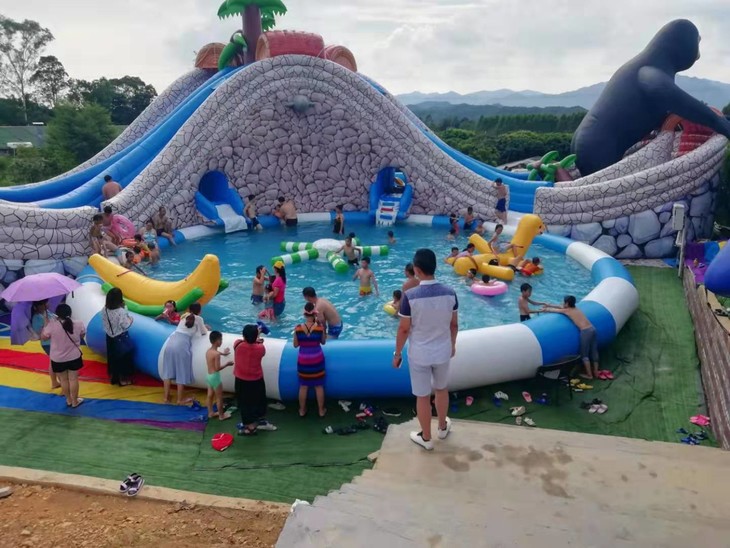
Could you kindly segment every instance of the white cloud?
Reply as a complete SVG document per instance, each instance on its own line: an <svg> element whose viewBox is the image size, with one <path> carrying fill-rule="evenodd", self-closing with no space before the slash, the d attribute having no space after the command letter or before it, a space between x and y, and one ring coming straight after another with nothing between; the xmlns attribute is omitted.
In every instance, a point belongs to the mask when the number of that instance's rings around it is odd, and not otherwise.
<svg viewBox="0 0 730 548"><path fill-rule="evenodd" d="M641 50L663 24L674 18L687 17L696 23L702 35L702 59L687 74L720 80L729 80L725 68L730 49L725 37L730 15L724 0L647 0L639 3L634 0L572 0L285 0L290 12L279 20L279 27L322 33L326 42L346 45L354 52L361 70L394 92L455 90L460 92L504 88L560 92L608 79L617 67ZM0 13L16 19L31 18L50 28L56 37L48 51L61 59L71 76L88 79L104 76L138 75L161 91L173 80L192 67L194 52L207 42L224 41L240 26L240 19L217 20L218 0L123 0L101 3L84 0L53 2L49 0L0 0Z"/></svg>

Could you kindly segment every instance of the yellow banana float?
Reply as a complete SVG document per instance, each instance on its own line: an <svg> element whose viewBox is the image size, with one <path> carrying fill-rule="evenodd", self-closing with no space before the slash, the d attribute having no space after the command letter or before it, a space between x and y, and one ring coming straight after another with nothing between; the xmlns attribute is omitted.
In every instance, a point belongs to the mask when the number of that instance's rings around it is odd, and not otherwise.
<svg viewBox="0 0 730 548"><path fill-rule="evenodd" d="M94 254L89 258L89 263L103 280L122 290L125 297L142 305L152 305L169 300L179 301L195 288L199 288L203 291L203 295L198 302L205 305L217 294L221 281L220 263L217 256L210 254L206 255L192 273L182 280L175 282L166 282L149 278L132 271L112 262L98 254Z"/></svg>
<svg viewBox="0 0 730 548"><path fill-rule="evenodd" d="M499 261L499 266L489 264L495 257L487 241L477 234L473 234L468 241L474 245L479 254L471 257L461 257L453 262L454 271L459 275L465 275L471 269L475 269L482 274L486 274L503 280L510 281L514 279L514 270L506 266L516 257L512 249L496 257ZM535 237L545 232L545 226L538 215L526 214L519 222L511 243L518 247L518 255L526 256Z"/></svg>

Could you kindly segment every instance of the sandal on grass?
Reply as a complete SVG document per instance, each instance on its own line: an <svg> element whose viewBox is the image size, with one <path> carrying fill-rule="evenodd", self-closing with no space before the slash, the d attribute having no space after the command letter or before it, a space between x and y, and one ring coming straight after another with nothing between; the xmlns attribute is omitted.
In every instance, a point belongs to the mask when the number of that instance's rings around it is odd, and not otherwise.
<svg viewBox="0 0 730 548"><path fill-rule="evenodd" d="M119 490L120 494L126 494L128 490L137 480L140 476L136 473L131 473L120 483Z"/></svg>
<svg viewBox="0 0 730 548"><path fill-rule="evenodd" d="M533 427L537 426L536 425L536 424L533 419L532 419L529 417L525 417L523 422L528 426Z"/></svg>
<svg viewBox="0 0 730 548"><path fill-rule="evenodd" d="M510 409L511 413L511 415L516 417L524 415L526 412L526 410L524 406L520 406L518 407L514 407Z"/></svg>
<svg viewBox="0 0 730 548"><path fill-rule="evenodd" d="M523 390L522 395L524 399L527 403L531 403L532 401L532 397L530 393L526 391L524 391Z"/></svg>
<svg viewBox="0 0 730 548"><path fill-rule="evenodd" d="M129 487L126 493L128 497L133 497L137 495L143 486L145 482L144 478L142 476L138 476Z"/></svg>
<svg viewBox="0 0 730 548"><path fill-rule="evenodd" d="M494 397L503 400L509 400L509 396L505 393L502 391L498 391L494 393Z"/></svg>

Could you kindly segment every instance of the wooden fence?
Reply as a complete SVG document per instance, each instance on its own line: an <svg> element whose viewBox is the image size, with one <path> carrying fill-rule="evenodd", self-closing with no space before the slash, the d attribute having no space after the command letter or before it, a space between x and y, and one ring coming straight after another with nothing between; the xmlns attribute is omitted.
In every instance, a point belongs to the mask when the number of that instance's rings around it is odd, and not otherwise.
<svg viewBox="0 0 730 548"><path fill-rule="evenodd" d="M689 269L685 269L683 280L685 293L690 313L694 321L696 342L701 365L701 373L712 429L721 447L726 450L730 449L730 334L720 325L708 303L704 285L696 286L694 276Z"/></svg>

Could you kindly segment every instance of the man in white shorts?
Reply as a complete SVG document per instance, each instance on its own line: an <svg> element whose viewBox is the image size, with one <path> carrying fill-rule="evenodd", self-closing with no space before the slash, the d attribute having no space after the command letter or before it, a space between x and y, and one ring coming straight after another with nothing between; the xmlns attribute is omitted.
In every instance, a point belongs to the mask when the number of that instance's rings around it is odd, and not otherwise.
<svg viewBox="0 0 730 548"><path fill-rule="evenodd" d="M438 438L445 439L451 430L451 420L446 416L449 404L448 384L450 360L454 356L458 324L458 302L455 291L450 287L439 283L434 279L437 261L435 253L429 249L418 249L414 255L413 267L420 284L404 292L400 307L400 320L392 366L399 368L402 362L402 351L407 339L409 341L408 360L412 391L417 399L417 417L421 428L421 432L411 432L410 437L412 441L428 451L434 448L431 433L431 393L435 393L435 402L438 418Z"/></svg>

